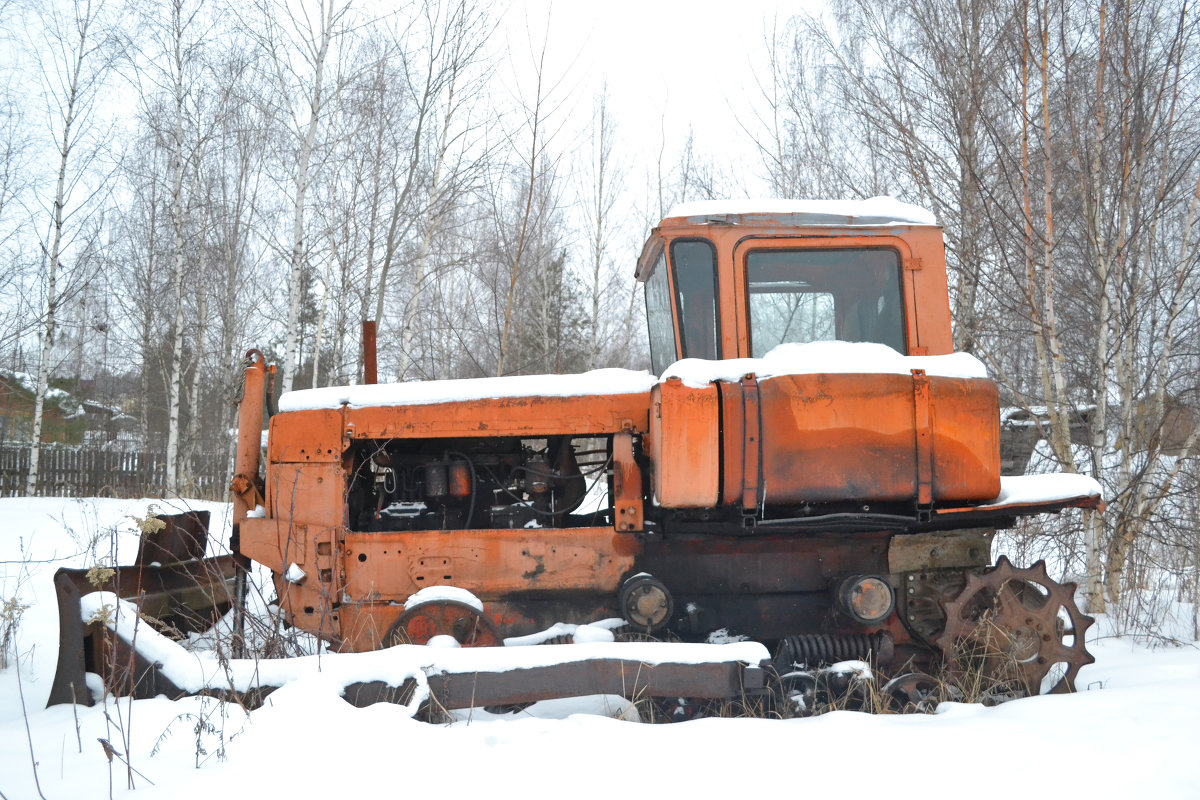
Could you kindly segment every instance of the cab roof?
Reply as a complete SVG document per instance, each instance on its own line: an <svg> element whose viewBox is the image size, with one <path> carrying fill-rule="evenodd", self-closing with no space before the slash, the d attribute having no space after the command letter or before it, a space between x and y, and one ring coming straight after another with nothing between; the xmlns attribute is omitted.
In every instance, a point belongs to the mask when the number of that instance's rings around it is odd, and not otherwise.
<svg viewBox="0 0 1200 800"><path fill-rule="evenodd" d="M651 230L638 259L635 275L639 281L645 280L664 242L677 229L704 225L757 227L761 229L773 229L773 233L800 228L824 229L849 234L862 233L855 229L920 228L937 228L937 223L933 213L919 206L901 202L893 197L882 196L861 200L795 199L729 199L686 202L675 205L657 226Z"/></svg>
<svg viewBox="0 0 1200 800"><path fill-rule="evenodd" d="M885 196L859 200L774 199L744 200L712 200L681 203L674 206L663 220L663 224L730 224L764 222L785 222L790 225L801 226L839 227L846 226L937 225L932 213L926 209Z"/></svg>

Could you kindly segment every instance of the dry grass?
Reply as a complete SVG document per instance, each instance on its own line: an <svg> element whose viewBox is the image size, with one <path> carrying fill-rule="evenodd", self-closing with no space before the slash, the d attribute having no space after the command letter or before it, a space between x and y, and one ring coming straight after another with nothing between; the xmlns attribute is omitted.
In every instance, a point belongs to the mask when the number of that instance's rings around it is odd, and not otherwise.
<svg viewBox="0 0 1200 800"><path fill-rule="evenodd" d="M30 606L19 601L19 596L15 594L13 596L4 600L3 605L0 609L0 669L7 669L10 664L10 659L15 660L17 656L16 647L16 635L23 614Z"/></svg>

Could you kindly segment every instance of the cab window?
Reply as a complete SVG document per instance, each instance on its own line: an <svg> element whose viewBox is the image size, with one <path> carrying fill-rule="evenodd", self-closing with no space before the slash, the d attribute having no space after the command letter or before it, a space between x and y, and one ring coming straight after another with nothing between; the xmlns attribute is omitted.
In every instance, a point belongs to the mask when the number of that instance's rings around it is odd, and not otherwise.
<svg viewBox="0 0 1200 800"><path fill-rule="evenodd" d="M646 308L652 368L655 374L660 375L676 360L674 331L671 316L670 293L664 255L660 255L645 283Z"/></svg>
<svg viewBox="0 0 1200 800"><path fill-rule="evenodd" d="M751 354L759 358L779 344L837 340L853 342L877 342L905 354L905 327L902 305L899 254L890 248L860 248L855 249L759 250L747 254L746 268Z"/></svg>
<svg viewBox="0 0 1200 800"><path fill-rule="evenodd" d="M671 243L670 252L676 287L676 299L679 312L683 357L710 359L718 358L717 342L719 336L716 303L716 265L715 252L711 243L705 240L682 240Z"/></svg>

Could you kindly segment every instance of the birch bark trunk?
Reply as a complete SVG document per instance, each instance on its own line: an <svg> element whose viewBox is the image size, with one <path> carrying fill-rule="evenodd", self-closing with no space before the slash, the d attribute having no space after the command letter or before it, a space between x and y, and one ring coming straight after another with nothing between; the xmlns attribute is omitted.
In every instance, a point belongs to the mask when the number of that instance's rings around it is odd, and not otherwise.
<svg viewBox="0 0 1200 800"><path fill-rule="evenodd" d="M60 301L57 284L60 265L64 226L64 206L66 195L66 179L72 147L72 134L80 97L80 80L88 50L88 35L94 13L89 4L75 21L78 40L70 67L67 94L63 101L63 124L58 148L59 160L51 218L50 242L47 250L47 283L45 312L41 333L41 348L35 393L31 437L29 470L26 476L25 496L36 495L40 462L45 400L50 373L50 363L56 326L57 308Z"/></svg>
<svg viewBox="0 0 1200 800"><path fill-rule="evenodd" d="M172 42L171 60L174 120L171 160L171 200L174 243L174 268L172 282L173 287L174 311L170 381L168 391L168 421L166 455L165 493L169 496L179 493L179 469L180 412L182 389L182 363L184 332L184 315L183 292L185 264L184 245L185 212L183 194L184 159L183 155L184 91L183 84L182 21L180 0L175 0L171 6Z"/></svg>

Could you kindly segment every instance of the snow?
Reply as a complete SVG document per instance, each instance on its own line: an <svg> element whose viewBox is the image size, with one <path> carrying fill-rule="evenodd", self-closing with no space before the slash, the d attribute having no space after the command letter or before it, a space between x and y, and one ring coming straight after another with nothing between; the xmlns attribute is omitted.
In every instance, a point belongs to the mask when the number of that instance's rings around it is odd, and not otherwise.
<svg viewBox="0 0 1200 800"><path fill-rule="evenodd" d="M177 513L189 510L210 510L212 530L206 552L209 557L226 553L232 512L229 504L198 501L152 499L118 500L108 499L0 498L0 518L5 522L0 538L0 602L17 596L26 606L18 630L18 646L25 657L23 664L26 700L32 709L44 707L57 664L58 615L56 597L52 582L54 571L61 567L89 567L100 562L124 564L132 563L138 551L139 535L134 517L144 518L152 504L161 513ZM15 670L0 670L0 724L21 712L9 702L17 694ZM0 776L0 790L9 795Z"/></svg>
<svg viewBox="0 0 1200 800"><path fill-rule="evenodd" d="M431 671L452 674L466 674L548 666L583 661L595 658L622 658L652 665L668 663L697 664L735 660L756 665L770 657L764 645L756 642L741 642L722 645L643 642L612 644L612 632L603 626L577 626L575 636L585 640L571 647L499 647L467 648L439 655L434 665L427 649L417 645L400 645L380 651L361 653L332 653L278 660L226 659L206 652L190 651L139 621L134 607L109 592L86 594L80 601L83 620L101 620L127 642L136 641L139 652L158 665L161 673L179 688L195 693L204 688L229 687L242 692L258 686L272 686L317 680L324 686L340 689L351 683L386 678L397 686L404 678Z"/></svg>
<svg viewBox="0 0 1200 800"><path fill-rule="evenodd" d="M427 603L434 602L450 601L464 604L482 613L483 609L482 603L473 593L457 587L449 586L428 586L408 597L404 605L405 609L411 609Z"/></svg>
<svg viewBox="0 0 1200 800"><path fill-rule="evenodd" d="M543 631L523 636L509 637L505 639L505 645L510 647L539 645L561 637L571 637L575 641L581 641L590 637L592 641L613 641L612 631L627 624L625 620L618 618L612 618L593 622L583 626L567 623L557 623ZM576 639L579 629L585 627L593 630L585 631L582 638ZM598 629L607 632L608 636L594 632Z"/></svg>
<svg viewBox="0 0 1200 800"><path fill-rule="evenodd" d="M581 625L577 627L572 637L573 643L578 644L596 643L613 642L615 637L612 631L602 626L595 626L590 625Z"/></svg>
<svg viewBox="0 0 1200 800"><path fill-rule="evenodd" d="M771 377L796 374L910 374L912 369L921 369L931 376L959 378L987 378L986 368L976 357L966 353L930 356L906 356L885 345L874 343L855 343L835 341L824 341L801 344L787 343L775 347L763 357L724 360L684 359L673 364L664 373L661 379L679 378L688 386L701 388L716 380L735 382L751 372L760 380Z"/></svg>
<svg viewBox="0 0 1200 800"><path fill-rule="evenodd" d="M6 530L0 538L0 590L28 605L17 631L21 688L13 665L0 672L0 791L7 800L38 799L33 764L45 798L102 798L113 797L166 798L274 797L284 791L289 799L382 795L557 798L566 790L584 799L626 792L701 798L790 791L838 797L862 792L866 780L874 792L917 799L954 793L994 799L1030 791L1048 799L1117 797L1200 798L1200 774L1195 767L1195 744L1200 738L1200 647L1154 647L1105 635L1105 620L1087 632L1096 663L1080 670L1080 693L1032 698L991 708L945 702L933 715L877 716L842 711L806 719L704 719L672 725L636 725L637 707L619 698L599 696L539 703L517 714L457 712L453 724L433 725L413 720L405 707L383 704L357 709L340 699L338 683L360 668L335 654L260 665L260 670L292 671L297 677L254 712L209 698L108 701L107 706L44 708L56 661L57 613L51 579L58 566L82 566L115 549L120 561L132 561L138 543L131 516L144 516L149 500L0 499ZM409 657L404 646L372 655L367 673L386 663L398 673L431 660ZM214 553L229 532L228 505L191 503L214 511ZM496 647L505 657L606 646ZM185 670L208 668L201 657L188 653ZM471 655L470 649L438 651L437 660ZM124 758L136 769L130 793ZM155 499L163 512L179 505ZM111 761L98 740L112 744ZM912 765L932 765L919 775Z"/></svg>
<svg viewBox="0 0 1200 800"><path fill-rule="evenodd" d="M741 641L746 641L748 637L738 634L733 634L726 628L720 628L709 633L705 641L712 644L724 644Z"/></svg>
<svg viewBox="0 0 1200 800"><path fill-rule="evenodd" d="M1047 503L1081 497L1096 497L1103 498L1103 490L1099 482L1089 476L1070 473L1056 473L1052 474L1013 476L1001 476L1001 491L997 498L979 508Z"/></svg>
<svg viewBox="0 0 1200 800"><path fill-rule="evenodd" d="M876 225L899 224L936 225L936 219L931 212L919 206L907 204L886 195L862 200L779 199L715 200L694 201L677 204L670 209L667 218L686 217L716 217L730 215L764 215L807 214L822 217L846 217L845 224ZM814 224L840 224L822 219Z"/></svg>
<svg viewBox="0 0 1200 800"><path fill-rule="evenodd" d="M289 582L293 584L299 584L307 577L307 573L296 563L292 562L284 573L284 578Z"/></svg>
<svg viewBox="0 0 1200 800"><path fill-rule="evenodd" d="M353 408L404 405L424 405L448 402L541 396L568 397L598 394L635 394L649 392L657 380L647 372L610 368L578 374L554 375L536 375L377 384L321 388L289 392L279 399L279 411L289 411L336 408L347 405Z"/></svg>
<svg viewBox="0 0 1200 800"><path fill-rule="evenodd" d="M602 369L574 375L538 375L330 387L289 392L280 398L279 411L333 409L348 405L353 408L405 405L418 405L488 399L531 397L562 397L648 393L660 379L646 372L620 369ZM977 358L965 353L931 356L906 356L883 344L826 341L801 344L787 343L775 347L763 357L725 360L683 359L671 365L661 376L662 381L676 376L690 386L701 387L718 380L735 382L752 372L760 379L789 374L854 373L863 374L909 374L914 369L921 369L931 376L962 378L987 378L986 368Z"/></svg>

